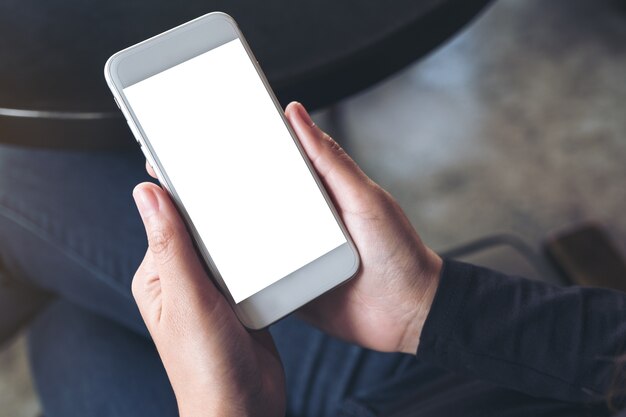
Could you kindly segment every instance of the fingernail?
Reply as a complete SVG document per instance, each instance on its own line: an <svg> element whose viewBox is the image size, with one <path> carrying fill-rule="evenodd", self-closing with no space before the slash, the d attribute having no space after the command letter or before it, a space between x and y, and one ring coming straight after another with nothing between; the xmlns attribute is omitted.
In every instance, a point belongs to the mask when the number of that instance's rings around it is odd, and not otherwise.
<svg viewBox="0 0 626 417"><path fill-rule="evenodd" d="M133 196L141 216L145 218L149 216L158 211L159 206L157 197L154 192L148 187L136 187L133 192Z"/></svg>
<svg viewBox="0 0 626 417"><path fill-rule="evenodd" d="M312 127L315 125L309 114L302 104L298 102L297 111L298 115L301 119L303 121L308 125Z"/></svg>

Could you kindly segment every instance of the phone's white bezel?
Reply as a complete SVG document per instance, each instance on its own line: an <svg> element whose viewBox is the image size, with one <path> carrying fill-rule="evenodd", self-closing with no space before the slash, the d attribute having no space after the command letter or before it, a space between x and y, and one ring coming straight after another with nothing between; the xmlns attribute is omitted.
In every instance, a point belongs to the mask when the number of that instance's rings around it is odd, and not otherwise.
<svg viewBox="0 0 626 417"><path fill-rule="evenodd" d="M324 293L352 278L358 271L360 262L357 250L320 180L285 117L281 107L241 32L232 17L220 12L212 12L114 54L105 65L105 78L138 143L161 183L169 193L180 212L209 271L243 324L250 329L262 329ZM235 303L230 294L166 173L163 169L123 92L124 88L226 43L237 38L241 41L274 103L278 113L286 126L346 238L346 243L269 286L239 303Z"/></svg>

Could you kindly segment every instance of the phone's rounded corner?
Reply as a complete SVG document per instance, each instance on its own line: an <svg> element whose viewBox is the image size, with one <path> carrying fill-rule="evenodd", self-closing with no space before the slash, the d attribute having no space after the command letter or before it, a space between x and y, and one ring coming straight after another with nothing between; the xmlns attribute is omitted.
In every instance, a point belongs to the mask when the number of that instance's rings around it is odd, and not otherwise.
<svg viewBox="0 0 626 417"><path fill-rule="evenodd" d="M221 11L214 11L205 15L206 17L221 18L230 22L234 24L235 22L234 18L232 16L225 12Z"/></svg>
<svg viewBox="0 0 626 417"><path fill-rule="evenodd" d="M269 324L265 325L255 325L248 323L242 321L242 323L247 330L251 332L257 332L262 331L269 327Z"/></svg>
<svg viewBox="0 0 626 417"><path fill-rule="evenodd" d="M349 278L346 280L349 280L356 276L360 270L361 266L361 260L360 255L358 249L354 243L350 240L347 240L353 256L352 265L348 273Z"/></svg>
<svg viewBox="0 0 626 417"><path fill-rule="evenodd" d="M239 29L238 25L235 20L232 16L225 12L219 11L214 11L201 16L196 20L220 20L228 24L235 32L237 34L239 33Z"/></svg>
<svg viewBox="0 0 626 417"><path fill-rule="evenodd" d="M117 71L119 64L120 59L123 51L119 51L107 59L104 66L103 70L105 79L107 83L110 87L117 87L116 81L117 79Z"/></svg>
<svg viewBox="0 0 626 417"><path fill-rule="evenodd" d="M350 279L354 278L359 272L361 268L361 260L358 252L354 250L354 257L355 257L353 265L349 273Z"/></svg>
<svg viewBox="0 0 626 417"><path fill-rule="evenodd" d="M243 326L248 330L254 332L263 330L269 326L269 324L258 323L252 320L251 320L236 304L232 306L236 316Z"/></svg>

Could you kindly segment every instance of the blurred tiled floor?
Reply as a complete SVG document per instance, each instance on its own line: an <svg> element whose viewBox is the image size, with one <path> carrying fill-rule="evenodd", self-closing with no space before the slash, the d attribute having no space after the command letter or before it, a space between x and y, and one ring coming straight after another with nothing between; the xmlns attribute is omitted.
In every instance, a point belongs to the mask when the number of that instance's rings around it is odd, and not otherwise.
<svg viewBox="0 0 626 417"><path fill-rule="evenodd" d="M437 250L488 233L507 231L516 233L536 244L547 232L587 218L596 218L610 226L616 238L626 245L626 49L626 12L623 2L607 0L500 0L466 32L428 58L385 84L347 102L341 108L352 153L370 175L390 190L399 200L426 241Z"/></svg>
<svg viewBox="0 0 626 417"><path fill-rule="evenodd" d="M481 236L502 231L517 233L535 246L549 232L592 217L605 223L622 246L626 246L626 22L625 2L616 0L501 0L459 37L418 64L386 82L338 106L344 141L366 172L396 195L427 243L438 250ZM33 417L36 412L25 365L23 343L19 342L0 354L0 417ZM324 113L316 116L324 126Z"/></svg>

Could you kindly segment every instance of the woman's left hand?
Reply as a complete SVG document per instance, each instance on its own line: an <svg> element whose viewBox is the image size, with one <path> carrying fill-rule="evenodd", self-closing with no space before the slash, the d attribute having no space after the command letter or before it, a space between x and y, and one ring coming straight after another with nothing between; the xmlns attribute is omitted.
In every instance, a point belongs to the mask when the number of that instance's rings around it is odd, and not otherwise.
<svg viewBox="0 0 626 417"><path fill-rule="evenodd" d="M146 229L149 248L133 280L132 290L142 316L158 350L177 398L180 415L184 417L219 416L283 416L285 408L285 392L283 368L268 331L250 333L240 323L231 308L206 274L197 256L185 227L168 195L159 187L148 182L136 187L133 194Z"/></svg>

